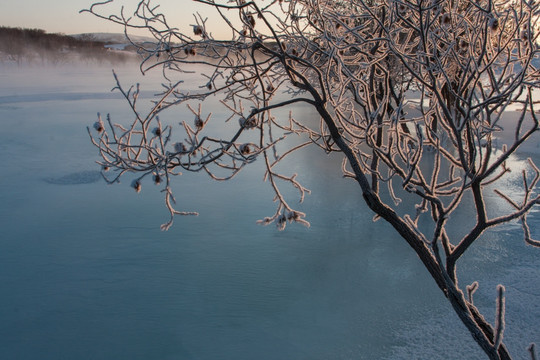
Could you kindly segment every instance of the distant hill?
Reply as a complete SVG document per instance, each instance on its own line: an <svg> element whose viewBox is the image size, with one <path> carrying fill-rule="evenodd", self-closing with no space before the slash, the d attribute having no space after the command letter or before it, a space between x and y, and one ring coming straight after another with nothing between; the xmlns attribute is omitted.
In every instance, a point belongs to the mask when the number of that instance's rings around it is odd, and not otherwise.
<svg viewBox="0 0 540 360"><path fill-rule="evenodd" d="M101 42L107 44L127 44L128 42L124 33L83 33L79 34L68 35L76 39L87 41L90 40ZM155 41L153 38L142 36L130 35L130 38L133 42L138 43L150 42Z"/></svg>
<svg viewBox="0 0 540 360"><path fill-rule="evenodd" d="M134 56L124 51L117 51L118 49L122 50L126 47L114 47L110 49L108 45L117 38L123 45L128 43L122 34L83 34L72 36L61 34L50 34L40 29L31 29L4 27L0 27L0 61L15 62L19 64L26 62L57 63L61 63L74 61L123 62Z"/></svg>

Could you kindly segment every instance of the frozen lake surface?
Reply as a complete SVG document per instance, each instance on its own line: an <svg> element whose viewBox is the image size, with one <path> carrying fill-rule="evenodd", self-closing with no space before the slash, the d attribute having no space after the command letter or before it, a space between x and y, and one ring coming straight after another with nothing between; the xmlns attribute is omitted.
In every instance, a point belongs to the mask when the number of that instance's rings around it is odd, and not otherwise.
<svg viewBox="0 0 540 360"><path fill-rule="evenodd" d="M371 222L372 216L364 205L357 185L340 177L340 159L311 150L302 153L290 168L312 192L300 209L308 214L312 227L290 226L283 232L256 225L255 221L273 213L272 193L255 166L228 183L216 183L203 176L182 176L174 187L182 210L200 211L200 216L178 218L169 232L160 232L159 225L168 219L160 192L149 184L137 195L127 181L108 187L97 172L97 150L91 145L85 127L93 125L98 111L112 114L116 120L130 115L125 103L110 91L115 82L108 67L19 68L0 63L0 289L0 359L194 359L198 360L305 359L480 359L484 358L412 251L386 224ZM480 288L474 297L482 312L493 322L496 284L503 283L507 290L507 326L504 337L515 356L526 359L526 347L532 342L540 343L540 252L523 244L519 226L511 224L489 234L464 258L465 282L480 281ZM540 237L540 217L536 210L529 218L534 237ZM116 69L125 83L135 82L138 75L128 69ZM144 97L159 89L155 78L142 83ZM187 109L180 107L177 115L179 119ZM519 165L529 153L514 160Z"/></svg>

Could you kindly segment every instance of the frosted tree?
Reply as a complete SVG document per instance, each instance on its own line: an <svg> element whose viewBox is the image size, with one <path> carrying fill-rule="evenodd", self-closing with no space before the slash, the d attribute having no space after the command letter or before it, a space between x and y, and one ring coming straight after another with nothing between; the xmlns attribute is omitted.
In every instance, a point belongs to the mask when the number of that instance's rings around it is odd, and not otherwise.
<svg viewBox="0 0 540 360"><path fill-rule="evenodd" d="M504 286L497 287L495 324L488 323L472 301L478 282L464 288L458 281L456 270L461 258L487 230L511 221L521 222L525 243L538 248L540 243L532 238L526 216L540 201L536 188L540 172L531 159L522 175L522 194L508 193L501 184L510 172L508 160L539 129L536 93L540 84L538 36L538 3L526 0L259 0L193 0L228 27L227 38L213 36L207 18L197 12L188 31L181 31L168 23L166 17L148 0L142 0L128 15L125 9L110 16L112 0L94 4L86 11L123 26L127 35L133 29L144 29L156 40L151 44L134 44L142 56L141 71L162 71L164 90L144 113L138 106L139 87L125 89L117 78L117 90L121 92L134 113L132 122L119 123L99 118L89 133L100 154L104 177L112 184L128 173L135 177L131 185L138 193L147 181L161 184L171 219L161 227L168 230L176 215L195 213L177 209L171 185L182 171L203 172L217 180L228 180L256 159L265 163L265 179L275 194L276 211L259 222L283 229L291 222L309 226L305 214L294 208L280 189L290 186L298 190L300 201L308 191L294 174L282 174L276 165L306 146L319 146L321 153L338 152L343 155L342 174L359 185L358 199L374 212L374 219L388 222L413 249L472 336L490 359L511 359L504 341ZM452 214L469 205L477 218L463 236L451 234ZM160 118L168 108L187 105L195 120L177 126ZM296 119L293 112L283 117L284 111L300 104L311 106L320 117L308 123ZM486 194L495 192L511 209L502 215L486 208ZM225 118L211 117L204 100L216 96L229 115ZM199 91L186 91L181 79L197 75ZM515 121L504 121L509 110L519 112ZM512 134L506 142L499 134L504 130ZM219 122L219 132L209 124ZM529 353L535 357L533 344Z"/></svg>

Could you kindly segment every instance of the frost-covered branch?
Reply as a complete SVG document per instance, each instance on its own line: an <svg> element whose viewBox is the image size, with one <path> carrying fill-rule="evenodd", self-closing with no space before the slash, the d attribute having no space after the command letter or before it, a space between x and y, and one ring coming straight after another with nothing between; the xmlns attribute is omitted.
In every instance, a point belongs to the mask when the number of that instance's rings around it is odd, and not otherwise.
<svg viewBox="0 0 540 360"><path fill-rule="evenodd" d="M138 45L142 72L162 71L164 88L145 113L139 109L139 86L125 90L116 76L116 90L123 95L133 115L130 121L99 120L89 132L101 158L99 162L110 184L131 173L135 178L132 185L138 192L149 178L162 186L170 219L162 228L169 229L176 214L192 214L175 210L171 182L185 172L202 172L219 181L230 179L259 158L263 163L264 179L274 193L276 211L258 223L275 223L281 231L290 221L309 226L304 213L294 208L286 187L294 188L300 203L310 191L301 184L301 174L282 174L279 166L285 159L292 160L297 151L312 145L325 153L340 152L343 156L343 176L358 183L363 200L379 219L384 219L411 246L481 348L493 359L510 359L502 337L502 310L494 327L485 321L471 299L477 286L467 287L468 300L458 285L456 269L462 256L488 229L518 219L522 224L525 241L534 246L526 216L540 201L536 188L540 172L531 159L523 175L521 200L504 188L505 180L512 176L510 160L539 130L536 94L540 91L539 4L526 0L439 1L367 0L299 0L243 1L194 0L204 8L211 9L229 30L229 39L214 38L207 19L197 12L189 31L180 31L148 0L141 0L129 17L125 8L115 15L107 15L112 0L94 4L86 11L123 26L128 37L130 29L145 29L155 41ZM461 238L450 238L447 228L456 224L452 214L462 209L464 197L472 197L470 210L476 215ZM508 213L497 212L486 205L486 191L494 191L514 209ZM313 108L319 118L298 120L293 113L299 104ZM173 124L171 111L178 110L192 120ZM513 134L509 138L501 136L502 131ZM189 75L189 84L182 82Z"/></svg>

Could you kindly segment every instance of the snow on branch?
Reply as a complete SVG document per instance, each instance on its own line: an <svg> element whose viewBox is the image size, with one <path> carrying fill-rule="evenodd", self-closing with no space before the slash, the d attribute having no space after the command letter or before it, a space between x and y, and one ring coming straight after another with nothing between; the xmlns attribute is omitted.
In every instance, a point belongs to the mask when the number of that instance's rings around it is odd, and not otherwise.
<svg viewBox="0 0 540 360"><path fill-rule="evenodd" d="M273 192L277 211L258 222L262 224L274 223L281 231L291 222L309 226L305 213L292 206L287 188L293 188L300 203L309 191L301 182L302 175L283 173L279 164L294 160L294 154L310 145L321 150L321 155L337 151L343 155L343 176L358 183L363 200L377 219L384 219L412 247L456 310L483 350L493 358L510 358L502 339L504 327L504 289L499 287L497 321L494 329L478 313L471 298L477 286L467 287L468 301L458 287L456 268L463 254L489 229L514 220L521 221L526 243L539 246L531 237L526 215L540 202L536 189L540 172L531 159L522 175L520 200L504 184L512 174L512 158L540 129L537 106L540 88L539 3L526 0L439 1L369 0L297 0L241 1L195 0L204 9L212 10L228 29L229 39L216 38L210 28L210 20L197 12L188 31L180 31L148 0L141 0L130 17L124 8L117 15L105 15L113 1L95 3L86 11L124 27L125 32L144 29L155 41L136 45L141 57L141 72L160 71L163 77L163 90L146 111L139 110L139 87L124 88L115 74L117 87L131 110L132 119L113 123L108 115L105 122L100 116L89 133L99 152L103 174L110 184L129 174L135 178L132 187L139 192L149 178L162 187L170 219L161 229L169 229L176 214L193 214L176 210L171 181L185 172L200 172L220 181L231 179L248 166L260 159L265 180ZM473 215L461 238L451 237L446 229L457 221L452 215L466 204ZM513 209L508 214L488 205L487 191L493 191ZM173 108L188 119L174 123ZM298 117L306 105L316 116Z"/></svg>

